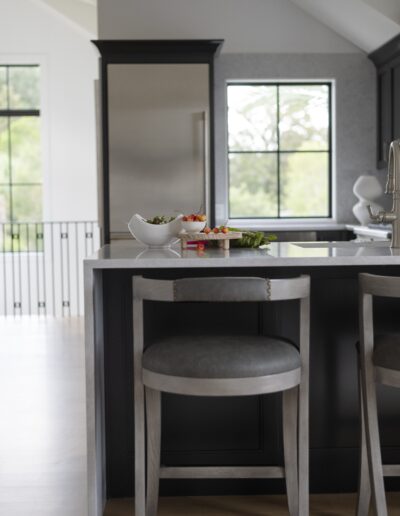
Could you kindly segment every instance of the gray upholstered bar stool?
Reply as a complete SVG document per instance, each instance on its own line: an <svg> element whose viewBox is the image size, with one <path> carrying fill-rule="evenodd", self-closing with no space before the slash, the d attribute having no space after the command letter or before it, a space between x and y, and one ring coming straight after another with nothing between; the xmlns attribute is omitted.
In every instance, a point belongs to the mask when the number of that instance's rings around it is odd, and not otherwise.
<svg viewBox="0 0 400 516"><path fill-rule="evenodd" d="M381 457L376 394L376 383L394 387L400 387L400 335L374 335L373 314L373 296L400 298L400 277L378 276L364 273L359 275L360 364L361 408L362 427L361 436L361 459L359 493L357 508L357 516L368 516L371 495L371 485L376 516L387 516L387 510L384 485L384 476L400 476L400 465L383 465Z"/></svg>
<svg viewBox="0 0 400 516"><path fill-rule="evenodd" d="M139 277L133 277L134 371L135 458L135 516L155 516L157 512L159 478L286 478L290 516L308 516L308 385L309 351L309 277L303 276L295 279L229 278L193 278L170 281L146 279ZM161 407L161 392L195 396L229 396L266 394L283 391L283 415L284 467L160 467ZM144 350L143 319L143 300L178 302L266 302L290 299L300 299L300 323L299 350L286 340L273 337L228 335L224 336L184 337L166 338L154 343ZM146 496L145 409L147 426L147 501Z"/></svg>

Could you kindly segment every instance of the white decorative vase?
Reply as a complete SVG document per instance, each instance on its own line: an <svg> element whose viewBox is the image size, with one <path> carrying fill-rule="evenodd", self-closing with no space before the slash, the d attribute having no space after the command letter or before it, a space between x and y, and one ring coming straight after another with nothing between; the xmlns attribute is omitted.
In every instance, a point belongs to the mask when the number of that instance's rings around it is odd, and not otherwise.
<svg viewBox="0 0 400 516"><path fill-rule="evenodd" d="M369 175L360 175L354 184L353 189L353 194L360 200L353 207L353 214L362 226L367 226L371 221L368 211L367 206L370 205L374 212L382 210L384 208L373 200L383 195L383 190L381 185L375 176Z"/></svg>

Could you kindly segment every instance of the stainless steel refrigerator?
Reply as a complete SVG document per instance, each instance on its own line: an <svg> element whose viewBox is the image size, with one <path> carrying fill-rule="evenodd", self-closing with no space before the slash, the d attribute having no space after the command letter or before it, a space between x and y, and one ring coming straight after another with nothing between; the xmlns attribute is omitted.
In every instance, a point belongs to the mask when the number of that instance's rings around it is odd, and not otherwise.
<svg viewBox="0 0 400 516"><path fill-rule="evenodd" d="M124 64L108 65L108 106L110 230L111 239L128 237L127 223L133 214L138 213L147 218L157 215L174 215L180 213L209 212L209 82L209 66L205 64Z"/></svg>

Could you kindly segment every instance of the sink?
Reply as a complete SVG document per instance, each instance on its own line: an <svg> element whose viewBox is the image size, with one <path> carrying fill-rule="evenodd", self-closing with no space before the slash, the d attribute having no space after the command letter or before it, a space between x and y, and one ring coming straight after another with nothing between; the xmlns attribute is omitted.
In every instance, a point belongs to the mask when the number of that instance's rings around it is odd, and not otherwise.
<svg viewBox="0 0 400 516"><path fill-rule="evenodd" d="M389 246L390 242L382 240L383 241L367 241L363 242L355 241L346 241L324 242L309 242L293 243L293 245L303 248L343 248L366 247L385 247Z"/></svg>

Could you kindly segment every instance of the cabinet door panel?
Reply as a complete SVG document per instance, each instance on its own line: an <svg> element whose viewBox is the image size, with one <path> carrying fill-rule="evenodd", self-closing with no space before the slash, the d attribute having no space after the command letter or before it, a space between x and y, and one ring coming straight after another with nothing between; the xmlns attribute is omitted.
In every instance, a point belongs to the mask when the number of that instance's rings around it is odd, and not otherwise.
<svg viewBox="0 0 400 516"><path fill-rule="evenodd" d="M393 76L393 97L392 95L393 103L393 139L397 139L400 138L400 63L392 70Z"/></svg>
<svg viewBox="0 0 400 516"><path fill-rule="evenodd" d="M378 75L378 167L381 168L385 166L387 162L388 156L389 145L392 139L392 124L391 79L391 70L386 70Z"/></svg>

